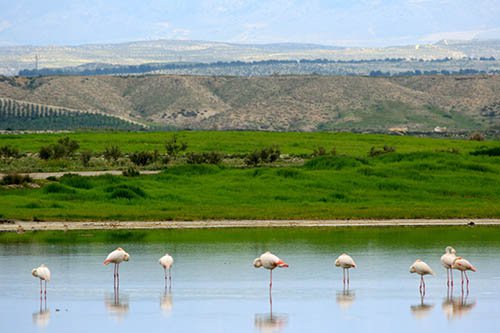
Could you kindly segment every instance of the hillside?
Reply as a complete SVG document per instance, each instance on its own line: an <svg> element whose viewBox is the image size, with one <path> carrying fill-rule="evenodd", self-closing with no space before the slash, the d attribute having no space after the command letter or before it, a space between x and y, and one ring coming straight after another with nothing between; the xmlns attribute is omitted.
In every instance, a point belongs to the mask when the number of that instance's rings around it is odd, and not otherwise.
<svg viewBox="0 0 500 333"><path fill-rule="evenodd" d="M321 76L220 77L157 75L124 77L110 76L88 77L61 77L19 78L0 77L0 98L83 111L92 111L143 123L190 129L247 129L280 131L351 130L386 131L391 127L408 127L409 131L431 131L437 126L446 127L451 131L500 128L500 75L478 76L359 77Z"/></svg>
<svg viewBox="0 0 500 333"><path fill-rule="evenodd" d="M343 60L378 59L392 58L419 59L425 60L449 58L456 59L474 57L472 58L489 57L500 58L500 40L447 41L431 44L395 46L381 48L341 47L321 45L288 43L280 44L239 44L204 41L174 40L154 40L112 44L94 44L70 46L0 46L0 74L7 75L14 75L23 69L32 69L36 67L36 59L38 55L38 68L56 68L86 64L99 63L119 65L137 65L147 63L168 63L183 62L208 63L222 61L247 61L317 59Z"/></svg>

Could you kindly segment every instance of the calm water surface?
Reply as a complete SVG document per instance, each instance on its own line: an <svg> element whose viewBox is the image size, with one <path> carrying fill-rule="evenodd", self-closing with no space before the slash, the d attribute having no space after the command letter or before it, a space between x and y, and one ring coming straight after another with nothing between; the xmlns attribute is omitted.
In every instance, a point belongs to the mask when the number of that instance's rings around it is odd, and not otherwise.
<svg viewBox="0 0 500 333"><path fill-rule="evenodd" d="M292 229L249 229L110 232L37 233L34 241L27 242L27 235L5 237L0 234L0 332L142 332L331 332L336 331L379 332L497 332L500 326L500 273L499 266L500 228L458 228ZM469 259L479 270L471 274L470 292L462 291L458 282L453 291L446 288L446 271L440 266L439 259L447 245L453 245L459 254ZM273 270L273 307L271 312L268 293L269 271L252 267L252 260L268 249L290 264L290 268ZM120 265L120 290L118 294L113 293L113 268L102 264L107 254L119 245L132 255L130 262ZM419 277L407 271L416 258L424 260L436 271L436 277L426 277L427 289L425 299L421 298L418 291ZM349 290L342 287L342 270L334 267L334 260L344 250L356 260L358 268L351 270L351 282ZM31 269L42 263L47 264L52 272L46 303L39 300L39 281L31 276ZM172 290L165 293L162 268L157 261L166 251L175 258ZM460 274L455 271L455 281L459 282Z"/></svg>

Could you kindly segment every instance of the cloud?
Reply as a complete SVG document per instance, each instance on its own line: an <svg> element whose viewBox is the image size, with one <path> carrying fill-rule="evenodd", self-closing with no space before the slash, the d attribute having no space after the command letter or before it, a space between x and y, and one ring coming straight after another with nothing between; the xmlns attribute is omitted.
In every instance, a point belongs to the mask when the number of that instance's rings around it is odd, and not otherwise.
<svg viewBox="0 0 500 333"><path fill-rule="evenodd" d="M1 22L0 20L0 32L2 32L6 30L12 26L12 23L11 22L6 20L2 20Z"/></svg>

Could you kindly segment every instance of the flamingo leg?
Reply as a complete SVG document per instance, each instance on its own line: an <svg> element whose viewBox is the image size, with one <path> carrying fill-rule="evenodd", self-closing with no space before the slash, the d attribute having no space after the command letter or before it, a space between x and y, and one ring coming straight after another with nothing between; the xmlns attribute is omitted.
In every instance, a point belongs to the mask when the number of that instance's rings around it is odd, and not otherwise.
<svg viewBox="0 0 500 333"><path fill-rule="evenodd" d="M47 290L47 282L45 279L45 289L44 294L46 300Z"/></svg>
<svg viewBox="0 0 500 333"><path fill-rule="evenodd" d="M164 288L167 289L167 279L168 281L167 275L167 271L165 266L164 268Z"/></svg>
<svg viewBox="0 0 500 333"><path fill-rule="evenodd" d="M465 271L464 270L464 274L466 279L467 284L466 282L467 295L469 292L469 279Z"/></svg>
<svg viewBox="0 0 500 333"><path fill-rule="evenodd" d="M349 269L346 269L347 273L347 284L349 287L350 280L350 276Z"/></svg>
<svg viewBox="0 0 500 333"><path fill-rule="evenodd" d="M270 278L269 293L270 307L272 313L272 270L270 270Z"/></svg>
<svg viewBox="0 0 500 333"><path fill-rule="evenodd" d="M42 299L42 294L43 294L42 290L43 290L42 284L42 280L40 278L40 299Z"/></svg>
<svg viewBox="0 0 500 333"><path fill-rule="evenodd" d="M446 269L447 273L447 285L449 288L450 284L450 269L448 268Z"/></svg>
<svg viewBox="0 0 500 333"><path fill-rule="evenodd" d="M117 289L119 289L119 264L115 265L117 266L116 272L117 284Z"/></svg>
<svg viewBox="0 0 500 333"><path fill-rule="evenodd" d="M169 268L169 289L171 289L172 283L172 281L171 268Z"/></svg>
<svg viewBox="0 0 500 333"><path fill-rule="evenodd" d="M453 287L453 269L452 268L448 269L450 270L451 283L451 287Z"/></svg>
<svg viewBox="0 0 500 333"><path fill-rule="evenodd" d="M345 268L342 268L343 276L343 284L345 285L346 280L345 279Z"/></svg>

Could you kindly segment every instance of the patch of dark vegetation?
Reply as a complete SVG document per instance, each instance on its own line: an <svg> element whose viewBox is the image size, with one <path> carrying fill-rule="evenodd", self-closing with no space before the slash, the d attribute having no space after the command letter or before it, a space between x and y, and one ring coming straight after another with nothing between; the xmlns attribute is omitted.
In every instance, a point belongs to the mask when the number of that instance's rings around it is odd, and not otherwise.
<svg viewBox="0 0 500 333"><path fill-rule="evenodd" d="M44 160L53 159L58 159L72 156L76 150L78 150L80 147L79 143L75 140L70 139L69 137L65 137L58 140L56 144L54 144L47 146L42 146L39 151L39 157Z"/></svg>
<svg viewBox="0 0 500 333"><path fill-rule="evenodd" d="M9 145L5 145L1 147L0 148L0 158L19 158L21 155L18 149Z"/></svg>
<svg viewBox="0 0 500 333"><path fill-rule="evenodd" d="M300 178L302 174L301 173L301 172L295 169L282 168L277 170L276 173L278 176L286 178Z"/></svg>
<svg viewBox="0 0 500 333"><path fill-rule="evenodd" d="M474 156L479 156L483 155L488 156L500 156L500 147L494 147L492 148L482 148L469 153Z"/></svg>
<svg viewBox="0 0 500 333"><path fill-rule="evenodd" d="M182 165L173 167L167 170L167 174L181 175L179 176L186 175L203 175L214 174L220 172L221 168L215 165L199 164L200 165L194 164L188 165Z"/></svg>
<svg viewBox="0 0 500 333"><path fill-rule="evenodd" d="M223 154L218 152L211 152L197 153L191 152L186 155L186 162L189 164L219 164L222 162L223 158Z"/></svg>
<svg viewBox="0 0 500 333"><path fill-rule="evenodd" d="M361 159L349 156L341 155L336 156L322 156L314 158L303 164L306 169L315 170L329 169L340 170L346 168L354 168L359 166L365 162Z"/></svg>
<svg viewBox="0 0 500 333"><path fill-rule="evenodd" d="M122 172L122 175L126 177L135 177L140 176L140 172L137 168L133 167L130 167L128 168Z"/></svg>
<svg viewBox="0 0 500 333"><path fill-rule="evenodd" d="M130 154L129 158L131 162L138 166L145 166L150 164L158 160L159 158L159 152L156 150L152 152L144 151L140 151Z"/></svg>
<svg viewBox="0 0 500 333"><path fill-rule="evenodd" d="M71 194L76 193L76 190L67 187L61 184L57 183L50 183L43 187L43 191L46 193L50 194L51 193L58 193Z"/></svg>
<svg viewBox="0 0 500 333"><path fill-rule="evenodd" d="M119 198L128 199L132 199L140 197L142 198L147 197L147 193L143 190L140 188L136 186L124 184L121 185L106 187L105 192L110 193L110 197L113 199L121 199Z"/></svg>
<svg viewBox="0 0 500 333"><path fill-rule="evenodd" d="M59 179L60 183L64 184L70 187L84 189L90 189L94 187L88 178L89 177L84 177L79 175L73 174L65 174Z"/></svg>
<svg viewBox="0 0 500 333"><path fill-rule="evenodd" d="M279 146L275 145L271 145L270 147L264 148L260 150L256 150L250 153L245 157L244 161L247 166L256 166L262 163L273 163L277 161L280 157L281 153Z"/></svg>
<svg viewBox="0 0 500 333"><path fill-rule="evenodd" d="M374 147L371 147L371 148L368 154L369 157L374 157L379 156L381 155L395 152L396 150L395 148L390 146L384 145L384 147L382 149Z"/></svg>
<svg viewBox="0 0 500 333"><path fill-rule="evenodd" d="M3 185L22 185L28 183L32 183L33 179L28 175L10 174L3 176L1 181L0 183Z"/></svg>

